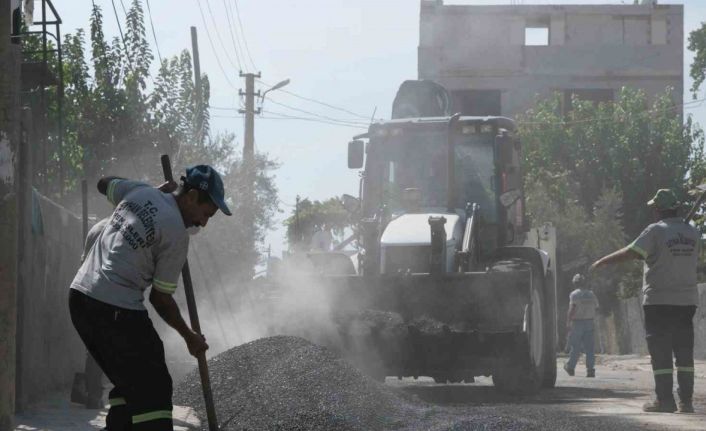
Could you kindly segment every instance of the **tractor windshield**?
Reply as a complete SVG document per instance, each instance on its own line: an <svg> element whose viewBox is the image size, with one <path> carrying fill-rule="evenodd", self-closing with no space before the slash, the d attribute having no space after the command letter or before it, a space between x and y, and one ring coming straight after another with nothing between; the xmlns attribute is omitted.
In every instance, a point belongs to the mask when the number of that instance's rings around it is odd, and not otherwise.
<svg viewBox="0 0 706 431"><path fill-rule="evenodd" d="M382 144L383 162L382 166L383 200L393 212L404 209L403 196L404 190L410 188L418 189L421 195L421 207L447 207L447 136L445 131L434 130L432 131L415 131L388 137ZM496 218L495 195L493 189L494 164L493 159L493 146L494 138L492 133L456 135L455 152L456 208L465 208L466 203L478 203L486 220L494 222Z"/></svg>

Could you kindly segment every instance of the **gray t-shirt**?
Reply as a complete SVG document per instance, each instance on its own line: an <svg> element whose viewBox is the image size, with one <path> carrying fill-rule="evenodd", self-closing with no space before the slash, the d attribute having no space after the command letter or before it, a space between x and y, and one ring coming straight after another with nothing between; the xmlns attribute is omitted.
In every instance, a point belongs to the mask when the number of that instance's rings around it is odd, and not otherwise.
<svg viewBox="0 0 706 431"><path fill-rule="evenodd" d="M95 224L91 228L88 232L85 240L83 253L81 257L81 262L84 262L90 251L93 246L98 238L98 237L110 220L110 218L105 218L100 220Z"/></svg>
<svg viewBox="0 0 706 431"><path fill-rule="evenodd" d="M72 283L71 288L78 290L95 299L118 307L135 310L144 310L143 293L150 285L162 293L173 294L176 290L178 278L187 256L189 239L182 217L174 197L144 183L125 180L112 180L108 186L107 195L109 201L117 205L106 227L101 230Z"/></svg>
<svg viewBox="0 0 706 431"><path fill-rule="evenodd" d="M592 291L588 289L576 289L570 293L570 305L576 305L576 310L573 317L573 320L584 320L595 319L596 311L599 307L598 299Z"/></svg>
<svg viewBox="0 0 706 431"><path fill-rule="evenodd" d="M645 259L643 285L644 305L674 305L689 306L698 304L697 273L697 264L700 247L700 234L697 229L686 223L680 218L668 218L648 226L629 247Z"/></svg>

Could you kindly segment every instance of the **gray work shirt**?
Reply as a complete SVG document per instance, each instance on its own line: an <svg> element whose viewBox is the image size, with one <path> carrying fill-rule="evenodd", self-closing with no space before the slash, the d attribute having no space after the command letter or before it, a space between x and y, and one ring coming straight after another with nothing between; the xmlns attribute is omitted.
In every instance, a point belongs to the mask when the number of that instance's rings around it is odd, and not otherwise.
<svg viewBox="0 0 706 431"><path fill-rule="evenodd" d="M81 262L84 262L94 244L95 244L100 234L110 220L110 218L104 218L94 224L88 232L85 240L83 253L81 257Z"/></svg>
<svg viewBox="0 0 706 431"><path fill-rule="evenodd" d="M668 218L648 226L628 247L638 253L645 260L643 285L644 305L672 305L689 306L698 304L697 273L697 264L700 248L700 234L696 228L684 222L681 218Z"/></svg>
<svg viewBox="0 0 706 431"><path fill-rule="evenodd" d="M99 232L94 244L88 252L70 287L98 300L125 309L144 310L143 293L150 285L162 293L173 294L176 290L178 278L187 256L189 239L183 220L174 196L143 183L125 180L112 180L108 186L107 197L116 207L107 225Z"/></svg>
<svg viewBox="0 0 706 431"><path fill-rule="evenodd" d="M570 293L570 305L575 305L576 309L572 320L590 320L595 319L596 311L599 307L598 299L592 291L588 289L576 289Z"/></svg>

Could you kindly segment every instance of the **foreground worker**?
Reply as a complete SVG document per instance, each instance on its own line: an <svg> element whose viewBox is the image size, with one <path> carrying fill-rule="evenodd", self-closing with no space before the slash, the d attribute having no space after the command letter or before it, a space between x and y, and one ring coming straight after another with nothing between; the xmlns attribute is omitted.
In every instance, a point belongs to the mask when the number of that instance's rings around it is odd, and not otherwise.
<svg viewBox="0 0 706 431"><path fill-rule="evenodd" d="M72 401L79 402L83 402L88 409L100 409L104 408L102 379L103 374L99 366L91 354L87 350L83 378L84 388L78 387L75 381L72 393ZM85 239L83 252L81 258L81 262L83 263L102 231L109 222L110 218L104 218L96 223L88 232Z"/></svg>
<svg viewBox="0 0 706 431"><path fill-rule="evenodd" d="M200 165L188 169L176 194L167 193L143 183L114 177L102 178L98 183L98 190L116 206L108 224L101 232L71 284L69 303L72 321L87 348L115 387L110 394L110 409L106 420L107 430L172 430L172 381L165 362L163 345L143 305L143 292L151 285L149 300L161 318L183 337L190 353L195 356L209 348L203 335L193 332L184 321L172 296L187 255L189 239L187 228L193 226L205 226L218 209L230 216L230 212L224 201L223 183L218 173L210 166ZM174 191L176 184L163 185L162 190Z"/></svg>
<svg viewBox="0 0 706 431"><path fill-rule="evenodd" d="M599 305L596 295L591 291L590 286L585 277L580 274L576 274L573 278L572 282L575 288L570 295L570 300L569 309L567 317L567 329L569 332L568 342L570 349L570 358L564 365L564 369L570 376L574 376L575 372L575 367L578 361L582 351L586 353L586 377L595 378L594 324L594 319Z"/></svg>
<svg viewBox="0 0 706 431"><path fill-rule="evenodd" d="M678 411L684 413L693 413L694 362L693 358L694 340L693 319L698 301L697 278L697 263L700 245L700 235L697 229L678 217L678 200L670 189L660 189L649 203L659 221L650 225L628 246L596 261L590 269L595 269L603 265L634 259L643 259L645 263L643 292L645 297L643 303L646 338L652 364L655 382L656 400L642 406L645 412L673 412L677 410L673 394L673 354L676 361L679 401Z"/></svg>

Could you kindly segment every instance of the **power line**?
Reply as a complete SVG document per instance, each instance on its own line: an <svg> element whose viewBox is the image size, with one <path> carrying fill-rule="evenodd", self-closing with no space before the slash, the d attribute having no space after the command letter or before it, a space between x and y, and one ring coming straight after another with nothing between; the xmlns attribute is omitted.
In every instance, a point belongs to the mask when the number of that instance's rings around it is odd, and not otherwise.
<svg viewBox="0 0 706 431"><path fill-rule="evenodd" d="M338 107L322 101L315 99L299 95L290 91L283 89L279 89L278 91L285 93L297 98L314 103L316 103L326 107L353 115L367 121L370 118L366 115L362 115L349 110L345 108ZM268 86L272 86L263 81L259 80L257 81L263 84Z"/></svg>
<svg viewBox="0 0 706 431"><path fill-rule="evenodd" d="M368 127L355 123L350 123L342 121L332 120L325 120L317 118L294 116L289 114L272 111L262 110L262 112L278 116L280 117L277 119L288 119L308 121L321 123L326 124L335 125L367 130ZM266 117L260 117L263 118L268 118Z"/></svg>
<svg viewBox="0 0 706 431"><path fill-rule="evenodd" d="M206 3L209 15L213 24L214 30L221 46L226 57L233 67L239 69L237 70L242 70L242 66L239 58L236 58L238 66L234 64L231 57L228 52L225 45L222 40L218 26L216 22L210 6L210 1L206 0ZM236 55L237 57L237 50Z"/></svg>
<svg viewBox="0 0 706 431"><path fill-rule="evenodd" d="M234 89L236 88L231 81L224 69L216 50L214 45L209 31L206 22L202 7L201 8L200 0L195 0L196 3L199 9L202 20L207 36L208 40L213 52L220 70L223 74L226 80L230 86Z"/></svg>
<svg viewBox="0 0 706 431"><path fill-rule="evenodd" d="M127 11L124 4L123 0L120 0L120 3L123 11L126 16L127 16Z"/></svg>
<svg viewBox="0 0 706 431"><path fill-rule="evenodd" d="M603 118L596 117L583 119L579 120L563 121L517 121L516 125L534 125L561 126L586 123L608 121L616 121L615 117L612 114ZM679 108L692 109L699 107L706 99L705 98L683 103L679 105L673 105L667 108L646 110L637 114L638 116L649 115L654 113L667 112L675 110ZM624 121L621 117L618 121Z"/></svg>
<svg viewBox="0 0 706 431"><path fill-rule="evenodd" d="M367 130L367 128L359 125L332 122L309 117L299 117L281 113L277 113L270 111L262 111L275 116L261 116L257 119L266 120L293 120L313 122L330 125ZM238 115L211 115L212 118L235 119L242 119L245 117Z"/></svg>
<svg viewBox="0 0 706 431"><path fill-rule="evenodd" d="M309 111L298 108L276 101L272 99L268 99L270 102L283 107L289 109L326 120L334 122L354 124L363 126L367 126L369 123L351 119L345 119L335 118ZM221 110L233 111L237 111L237 108L211 106L212 109Z"/></svg>
<svg viewBox="0 0 706 431"><path fill-rule="evenodd" d="M242 103L240 108L230 107L224 107L214 106L210 106L211 109L219 110L234 111L238 111L242 109L243 109Z"/></svg>
<svg viewBox="0 0 706 431"><path fill-rule="evenodd" d="M125 40L120 22L114 0L110 0L113 8L116 21L119 31L120 36L125 50L125 54L128 59L130 70L134 73L132 62L128 48ZM124 11L124 5L123 8Z"/></svg>
<svg viewBox="0 0 706 431"><path fill-rule="evenodd" d="M249 60L254 70L258 70L254 63L252 59L247 41L244 28L242 24L237 0L233 0L235 7L237 20L240 28L240 32L246 51Z"/></svg>
<svg viewBox="0 0 706 431"><path fill-rule="evenodd" d="M160 68L163 61L159 47L158 41L153 23L151 10L149 0L146 0L146 2L150 24L152 31L155 44L159 60L160 60Z"/></svg>
<svg viewBox="0 0 706 431"><path fill-rule="evenodd" d="M370 123L362 122L357 120L353 120L339 119L330 117L312 112L291 106L274 100L270 98L269 100L270 102L283 107L289 109L306 114L321 118L326 120L338 122L344 122L362 125L366 125Z"/></svg>
<svg viewBox="0 0 706 431"><path fill-rule="evenodd" d="M239 39L236 43L236 36L234 35L232 19L231 18L231 13L229 12L229 8L226 0L223 0L224 9L225 9L229 32L231 37L231 41L233 45L235 52L236 57L240 66L241 65L239 52L242 52L242 46L238 49L239 43Z"/></svg>

